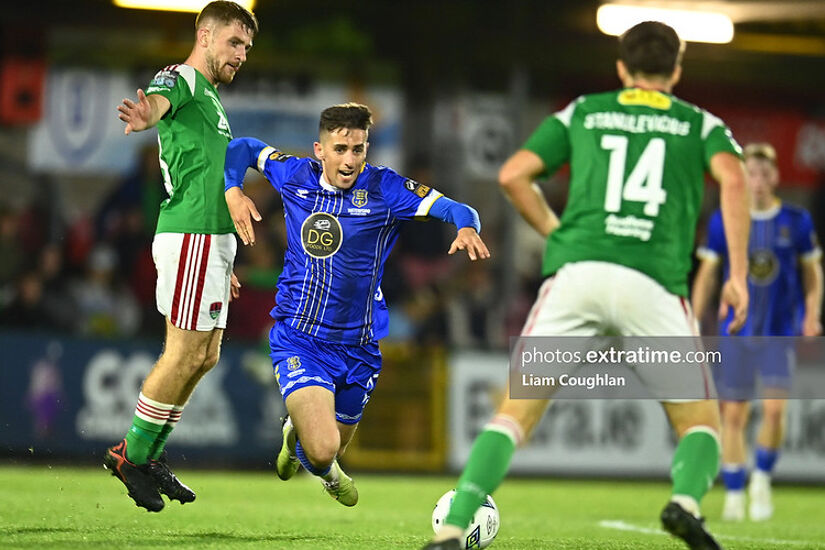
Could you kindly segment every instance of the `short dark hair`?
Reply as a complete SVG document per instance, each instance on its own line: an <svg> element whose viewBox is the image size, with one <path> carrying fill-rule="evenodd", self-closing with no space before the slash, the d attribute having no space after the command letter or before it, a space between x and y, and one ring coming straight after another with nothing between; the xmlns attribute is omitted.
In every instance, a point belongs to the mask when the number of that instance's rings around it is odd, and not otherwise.
<svg viewBox="0 0 825 550"><path fill-rule="evenodd" d="M754 158L767 161L771 163L775 166L777 166L777 155L775 149L771 144L764 142L759 142L746 145L743 151L743 156L745 160L752 158Z"/></svg>
<svg viewBox="0 0 825 550"><path fill-rule="evenodd" d="M679 37L673 28L661 22L647 21L635 25L620 36L619 41L619 57L631 75L640 73L652 76L671 76L680 62L684 49L684 43Z"/></svg>
<svg viewBox="0 0 825 550"><path fill-rule="evenodd" d="M359 129L368 131L373 123L371 110L366 105L351 102L347 103L334 105L323 110L320 117L319 128L319 132L322 131L332 132L336 130L344 128L349 129Z"/></svg>
<svg viewBox="0 0 825 550"><path fill-rule="evenodd" d="M230 25L237 21L243 27L250 31L253 36L256 35L259 29L257 20L255 15L242 6L233 1L221 0L216 0L208 4L204 7L196 18L195 27L197 29L201 27L203 22L210 19L218 21L225 25Z"/></svg>

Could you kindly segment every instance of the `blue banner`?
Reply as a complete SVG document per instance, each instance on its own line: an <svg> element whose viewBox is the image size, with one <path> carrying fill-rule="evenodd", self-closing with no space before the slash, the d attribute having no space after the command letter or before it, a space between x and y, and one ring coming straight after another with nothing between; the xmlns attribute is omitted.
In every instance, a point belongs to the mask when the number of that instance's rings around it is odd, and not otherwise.
<svg viewBox="0 0 825 550"><path fill-rule="evenodd" d="M0 454L16 456L30 455L74 458L102 456L104 449L122 438L131 423L141 384L161 352L161 343L81 339L25 333L3 332L0 336ZM269 357L258 349L225 343L217 366L202 379L185 409L180 423L169 439L169 456L186 460L268 465L280 445L280 417L284 415L284 407L276 385Z"/></svg>

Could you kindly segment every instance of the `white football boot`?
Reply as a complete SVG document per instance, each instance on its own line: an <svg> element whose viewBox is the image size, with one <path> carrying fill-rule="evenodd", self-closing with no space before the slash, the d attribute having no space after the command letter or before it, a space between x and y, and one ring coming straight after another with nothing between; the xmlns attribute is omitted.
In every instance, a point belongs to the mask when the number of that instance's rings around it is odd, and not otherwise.
<svg viewBox="0 0 825 550"><path fill-rule="evenodd" d="M725 497L722 514L722 520L733 522L741 522L745 520L745 504L746 498L744 490L735 490L725 492Z"/></svg>
<svg viewBox="0 0 825 550"><path fill-rule="evenodd" d="M752 521L765 521L772 517L774 509L772 501L771 482L770 475L765 472L758 470L754 470L751 475L748 489L749 497L749 516Z"/></svg>

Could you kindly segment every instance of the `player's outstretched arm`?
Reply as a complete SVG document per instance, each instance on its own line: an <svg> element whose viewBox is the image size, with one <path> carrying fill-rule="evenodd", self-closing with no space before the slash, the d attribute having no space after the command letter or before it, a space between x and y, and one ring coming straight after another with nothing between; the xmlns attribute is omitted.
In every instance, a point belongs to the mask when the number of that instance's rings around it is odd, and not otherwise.
<svg viewBox="0 0 825 550"><path fill-rule="evenodd" d="M722 290L719 314L721 319L726 316L728 309L733 309L734 317L729 326L729 331L734 334L742 327L746 319L749 299L746 281L748 267L747 250L750 227L749 200L742 161L736 155L726 152L718 152L711 159L710 166L712 175L720 183L720 201L730 268L730 275Z"/></svg>
<svg viewBox="0 0 825 550"><path fill-rule="evenodd" d="M128 98L124 98L122 104L116 108L119 112L118 116L122 121L126 122L125 133L127 135L133 131L138 132L155 126L162 117L169 109L171 105L170 101L166 98L158 94L154 94L147 96L142 89L137 89L137 104Z"/></svg>
<svg viewBox="0 0 825 550"><path fill-rule="evenodd" d="M262 150L266 148L266 144L254 138L238 138L231 141L227 148L224 171L225 181L225 197L230 215L237 232L244 245L255 244L255 235L252 220L261 221L261 216L252 200L244 194L242 189L244 176L248 168L257 166L257 160Z"/></svg>
<svg viewBox="0 0 825 550"><path fill-rule="evenodd" d="M544 161L537 155L531 151L523 149L513 154L503 165L499 173L499 182L501 189L523 218L542 236L546 237L560 225L559 219L550 207L539 187L533 182L545 169Z"/></svg>
<svg viewBox="0 0 825 550"><path fill-rule="evenodd" d="M437 218L454 225L459 229L456 239L451 244L448 254L453 254L459 250L466 250L470 259L474 261L478 259L486 259L490 257L489 251L480 236L481 226L480 219L476 210L468 205L453 200L440 195L431 205L428 216Z"/></svg>

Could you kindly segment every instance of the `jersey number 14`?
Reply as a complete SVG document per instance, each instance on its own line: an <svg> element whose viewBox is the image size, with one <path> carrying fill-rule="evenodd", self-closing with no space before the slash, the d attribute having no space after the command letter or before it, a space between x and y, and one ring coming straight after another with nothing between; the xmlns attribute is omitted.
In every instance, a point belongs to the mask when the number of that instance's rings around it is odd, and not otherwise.
<svg viewBox="0 0 825 550"><path fill-rule="evenodd" d="M666 142L661 138L651 138L625 182L624 177L627 157L628 137L618 135L603 135L601 141L601 148L610 151L610 154L604 207L607 212L619 212L623 200L644 203L644 214L653 218L658 215L660 205L665 203L667 194L662 185Z"/></svg>

